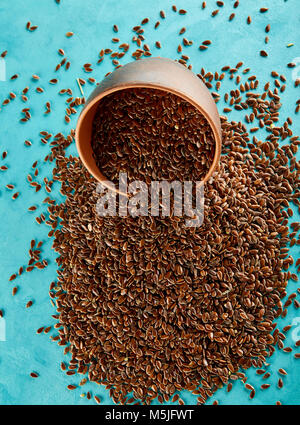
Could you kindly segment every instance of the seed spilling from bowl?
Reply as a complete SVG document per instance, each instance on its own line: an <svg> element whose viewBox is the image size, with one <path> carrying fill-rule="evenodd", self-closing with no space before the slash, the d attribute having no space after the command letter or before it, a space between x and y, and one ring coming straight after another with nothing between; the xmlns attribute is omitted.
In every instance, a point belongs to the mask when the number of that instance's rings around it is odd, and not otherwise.
<svg viewBox="0 0 300 425"><path fill-rule="evenodd" d="M252 366L261 368L275 349L274 344L283 349L283 343L273 320L284 313L281 300L285 295L290 272L285 272L293 260L285 253L289 242L285 207L290 203L298 201L294 193L298 186L299 169L292 171L283 150L274 154L274 141L267 141L263 148L255 137L248 150L249 133L242 123L228 121L222 117L224 145L218 174L205 187L205 221L200 228L186 228L179 219L172 217L96 217L95 206L97 200L96 181L77 158L65 156L64 151L58 156L54 177L62 182L61 192L66 196L66 203L49 207L52 219L62 219L62 228L55 231L54 247L58 253L58 283L53 295L56 299L61 329L59 344L67 345L65 352L71 351L73 365L79 373L88 373L89 379L106 385L114 402L124 404L140 400L149 404L156 397L159 402L168 401L178 390L187 389L198 395L198 402L203 404L219 387L241 378L253 399L255 391L241 370ZM273 101L264 100L264 113L266 117L277 112L277 100ZM256 98L250 95L246 101L251 108L256 106ZM296 146L299 140L295 136L290 145ZM294 223L293 229L299 229L298 224Z"/></svg>

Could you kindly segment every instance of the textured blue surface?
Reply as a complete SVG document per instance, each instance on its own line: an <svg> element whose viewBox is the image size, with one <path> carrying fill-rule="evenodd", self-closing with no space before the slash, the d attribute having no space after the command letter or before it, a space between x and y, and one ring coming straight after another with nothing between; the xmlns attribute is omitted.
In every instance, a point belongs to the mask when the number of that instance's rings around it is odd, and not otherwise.
<svg viewBox="0 0 300 425"><path fill-rule="evenodd" d="M299 118L294 114L296 101L299 97L299 88L293 88L292 71L285 65L300 56L299 43L299 0L249 0L233 10L233 0L225 0L225 5L214 19L210 15L217 2L208 0L206 9L202 10L200 0L176 0L177 7L187 9L187 15L181 16L171 10L171 5L176 1L100 0L61 0L60 6L53 0L0 1L0 52L8 50L6 61L7 81L0 81L0 103L12 91L19 95L9 105L0 108L0 149L8 151L7 158L0 163L8 166L8 170L0 174L1 247L0 264L0 308L5 312L6 342L0 340L0 404L85 404L94 402L80 397L80 393L89 391L100 396L104 405L112 403L106 390L96 384L89 384L74 391L67 391L67 384L78 384L80 377L68 377L60 369L60 362L64 360L63 349L49 339L57 333L52 329L48 335L36 335L38 327L54 325L55 321L50 316L56 312L50 303L48 293L49 283L56 278L55 254L51 249L51 241L46 237L50 228L36 224L34 217L47 209L43 206L33 213L27 212L28 206L40 204L47 195L44 189L37 193L28 185L26 178L34 161L38 159L39 181L45 176L50 176L50 166L42 161L50 148L40 142L39 131L45 130L54 134L61 132L67 133L76 123L76 115L69 126L64 121L65 98L57 94L60 89L70 87L76 96L81 96L75 78L92 76L99 82L112 67L109 59L96 66L100 48L117 47L110 41L113 36L112 25L117 23L121 42L129 42L133 35L131 28L147 16L151 22L145 26L146 38L153 54L178 59L176 49L180 41L179 28L187 27L186 38L194 40L194 46L184 49L190 57L194 72L199 72L202 66L213 72L227 64L234 66L239 60L254 73L263 84L271 79L270 72L273 68L287 77L287 89L282 96L281 123L289 116L294 120L292 128L296 135L300 133ZM209 403L216 399L222 404L274 404L277 399L284 404L300 404L299 378L300 374L300 360L294 360L292 355L276 352L272 357L268 369L272 374L268 381L274 385L266 391L260 390L261 381L252 370L247 371L249 382L258 390L254 401L249 400L249 393L240 382L234 383L231 393L222 388ZM8 282L9 276L28 263L27 253L32 238L44 241L42 256L48 260L49 266L44 270L24 274L12 282ZM56 51L61 47L72 64L68 72L61 70L55 73L54 68L61 58ZM283 390L276 387L278 366L288 371ZM31 107L32 119L25 124L19 123L22 107ZM4 187L11 182L21 194L14 202L11 198L12 193ZM292 306L284 323L289 324L300 315ZM197 47L205 39L212 39L212 44L206 52L200 52ZM87 62L93 63L94 72L90 75L84 73L81 66ZM25 86L29 86L28 103L24 104L19 96ZM265 27L269 22L271 26L269 45L264 45ZM197 398L184 391L182 397L186 403L195 403ZM39 26L35 32L28 32L25 28L27 20ZM46 101L51 101L52 111L50 115L44 115ZM158 14L161 9L166 10L167 18L161 21ZM47 81L57 76L60 82L55 87ZM34 369L41 376L34 381L29 375ZM263 49L269 52L268 58L261 58L258 52ZM93 86L88 83L83 87L87 97ZM289 293L296 290L298 284L291 282L288 288ZM37 94L34 88L39 85L45 89L44 94ZM291 329L287 337L286 345L293 345ZM234 84L228 81L222 84L222 92ZM11 291L16 284L19 288L17 295L12 298ZM38 74L42 79L35 83L31 78L32 74ZM154 47L156 39L163 43L160 51ZM240 114L232 111L230 118L240 120ZM259 7L270 7L266 14L259 13ZM24 307L30 299L35 303L29 310ZM74 31L74 36L69 39L64 36L67 31ZM20 78L12 82L8 79L17 72ZM32 147L24 146L24 139L32 140ZM128 53L120 62L125 63L132 59ZM236 16L231 23L227 19L234 10ZM153 27L159 18L162 24L156 31ZM249 14L252 18L251 26L245 23ZM220 113L225 105L221 101L218 105ZM292 251L295 258L300 256L294 247ZM290 49L285 46L289 43L295 43ZM294 325L295 336L298 340L297 331Z"/></svg>

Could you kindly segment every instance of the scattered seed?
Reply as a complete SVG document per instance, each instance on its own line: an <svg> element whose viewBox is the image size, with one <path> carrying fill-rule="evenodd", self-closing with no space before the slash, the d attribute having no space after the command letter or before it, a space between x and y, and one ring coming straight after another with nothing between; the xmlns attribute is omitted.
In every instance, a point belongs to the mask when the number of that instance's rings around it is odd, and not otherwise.
<svg viewBox="0 0 300 425"><path fill-rule="evenodd" d="M100 404L101 402L100 397L96 396L94 396L94 398L97 404Z"/></svg>
<svg viewBox="0 0 300 425"><path fill-rule="evenodd" d="M75 385L69 385L66 387L70 390L73 390L77 388L77 386Z"/></svg>
<svg viewBox="0 0 300 425"><path fill-rule="evenodd" d="M261 387L261 389L266 389L270 387L270 384L262 384Z"/></svg>

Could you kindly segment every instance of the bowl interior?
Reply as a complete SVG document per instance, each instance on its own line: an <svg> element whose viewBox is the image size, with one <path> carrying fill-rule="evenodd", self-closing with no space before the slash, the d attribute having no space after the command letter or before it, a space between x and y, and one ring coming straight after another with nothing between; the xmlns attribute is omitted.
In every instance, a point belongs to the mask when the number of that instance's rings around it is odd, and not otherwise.
<svg viewBox="0 0 300 425"><path fill-rule="evenodd" d="M76 143L79 154L82 161L85 166L93 176L105 186L113 190L116 190L114 185L104 176L96 164L96 162L93 156L93 151L91 142L92 136L92 128L94 117L100 102L101 102L102 98L116 91L125 89L141 87L142 88L150 88L170 92L182 98L190 103L200 111L200 112L207 120L212 129L215 142L215 152L213 161L207 174L203 180L203 182L207 181L211 176L218 163L220 156L220 150L221 142L219 133L212 119L200 106L183 94L168 88L155 86L148 84L143 85L139 84L133 84L120 87L114 88L101 93L90 102L82 112L77 125L76 134Z"/></svg>

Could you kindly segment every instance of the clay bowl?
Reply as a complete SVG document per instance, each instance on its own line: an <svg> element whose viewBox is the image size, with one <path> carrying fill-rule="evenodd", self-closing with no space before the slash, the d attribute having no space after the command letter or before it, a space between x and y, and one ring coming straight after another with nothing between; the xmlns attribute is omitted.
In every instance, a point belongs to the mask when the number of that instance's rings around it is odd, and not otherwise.
<svg viewBox="0 0 300 425"><path fill-rule="evenodd" d="M108 180L97 166L92 154L91 140L92 126L93 121L98 105L102 98L116 91L129 88L140 87L164 90L172 93L182 98L190 103L195 107L204 115L211 127L214 135L215 143L215 155L209 171L203 180L204 184L211 177L219 162L221 151L221 128L220 119L216 105L209 91L205 85L194 73L175 61L165 58L148 58L129 63L124 66L117 69L103 80L94 90L87 100L77 122L75 139L78 152L82 162L90 173L100 182L105 186L120 193Z"/></svg>

